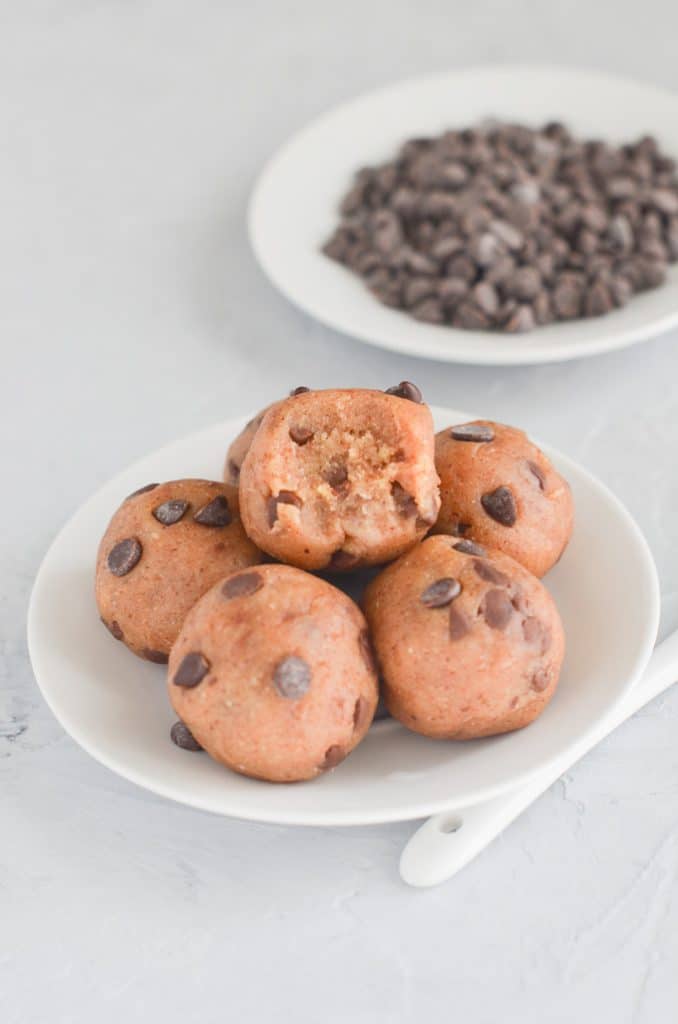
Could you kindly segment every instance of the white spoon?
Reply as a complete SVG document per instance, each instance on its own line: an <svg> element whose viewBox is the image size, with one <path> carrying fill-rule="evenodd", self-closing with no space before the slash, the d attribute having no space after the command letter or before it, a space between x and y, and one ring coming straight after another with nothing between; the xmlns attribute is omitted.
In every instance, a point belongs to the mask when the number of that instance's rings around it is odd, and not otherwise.
<svg viewBox="0 0 678 1024"><path fill-rule="evenodd" d="M573 764L620 724L673 683L678 676L678 630L655 648L641 678L629 694L618 703L601 723L566 755L525 785L493 799L460 810L437 814L426 821L413 835L402 852L400 863L400 873L403 880L412 886L425 887L436 885L448 879L466 865Z"/></svg>

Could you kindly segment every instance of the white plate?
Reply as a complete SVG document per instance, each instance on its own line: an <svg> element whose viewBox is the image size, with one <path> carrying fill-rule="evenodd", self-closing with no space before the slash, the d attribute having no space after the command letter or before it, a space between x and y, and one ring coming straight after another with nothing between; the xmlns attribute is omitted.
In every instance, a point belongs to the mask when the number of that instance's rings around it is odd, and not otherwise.
<svg viewBox="0 0 678 1024"><path fill-rule="evenodd" d="M583 738L635 682L650 655L658 625L659 595L655 568L646 543L627 511L600 483L565 457L548 452L572 484L578 517L574 537L562 561L548 577L548 586L557 599L566 630L568 649L561 681L554 699L539 720L521 732L486 740L462 743L434 741L414 735L392 720L377 723L359 748L337 770L309 783L271 785L234 774L204 756L177 749L168 738L174 717L166 696L164 668L135 659L99 622L92 590L97 545L112 512L127 494L150 481L195 476L219 479L226 446L245 421L229 421L165 447L134 464L91 497L65 526L49 550L36 579L29 612L28 635L31 661L44 697L67 732L96 759L124 777L160 795L216 813L260 821L317 825L341 825L409 819L488 798L527 779ZM438 428L472 418L458 411L433 410Z"/></svg>
<svg viewBox="0 0 678 1024"><path fill-rule="evenodd" d="M539 124L553 119L563 120L576 134L617 142L628 141L647 133L656 135L667 152L678 156L678 97L653 86L575 69L516 67L476 68L407 81L354 100L315 120L284 146L265 167L253 192L249 213L250 240L262 268L284 295L323 323L366 342L411 355L453 362L484 364L529 364L588 356L646 340L678 322L678 265L671 268L666 286L637 296L624 308L601 318L554 324L521 336L464 331L447 326L425 324L379 303L355 274L321 254L320 247L337 224L337 207L357 168L389 159L405 139L470 125L488 116Z"/></svg>

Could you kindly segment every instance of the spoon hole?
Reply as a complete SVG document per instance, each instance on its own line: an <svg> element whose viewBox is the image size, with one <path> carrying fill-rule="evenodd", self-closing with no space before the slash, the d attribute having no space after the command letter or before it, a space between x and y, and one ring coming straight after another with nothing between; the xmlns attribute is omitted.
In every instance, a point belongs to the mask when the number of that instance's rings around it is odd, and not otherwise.
<svg viewBox="0 0 678 1024"><path fill-rule="evenodd" d="M460 830L463 824L463 820L456 816L454 817L444 818L439 825L439 832L446 834L452 834Z"/></svg>

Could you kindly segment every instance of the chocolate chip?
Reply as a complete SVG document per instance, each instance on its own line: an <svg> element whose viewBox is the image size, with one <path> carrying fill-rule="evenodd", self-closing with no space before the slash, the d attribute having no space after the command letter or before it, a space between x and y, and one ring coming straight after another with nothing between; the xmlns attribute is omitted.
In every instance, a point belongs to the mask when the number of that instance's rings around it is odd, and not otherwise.
<svg viewBox="0 0 678 1024"><path fill-rule="evenodd" d="M117 577L121 577L127 574L136 566L140 559L142 554L142 547L139 541L135 538L128 538L117 543L110 551L107 558L108 569Z"/></svg>
<svg viewBox="0 0 678 1024"><path fill-rule="evenodd" d="M607 182L607 192L611 199L620 199L629 198L635 194L636 186L632 178L621 176L617 176Z"/></svg>
<svg viewBox="0 0 678 1024"><path fill-rule="evenodd" d="M303 503L300 497L294 492L287 490L282 490L275 496L269 498L267 507L268 511L268 519L269 527L273 527L278 518L278 507L280 504L291 505L297 508L301 508Z"/></svg>
<svg viewBox="0 0 678 1024"><path fill-rule="evenodd" d="M466 294L468 290L467 284L458 278L446 278L438 282L438 294L443 306L447 310L454 310L459 302ZM678 226L676 232L676 245L678 248Z"/></svg>
<svg viewBox="0 0 678 1024"><path fill-rule="evenodd" d="M482 268L490 267L505 253L505 249L495 235L489 232L485 232L471 239L469 247L469 253L475 264ZM463 279L469 280L467 273ZM473 277L475 277L475 268L473 272ZM450 267L447 271L451 273ZM459 260L463 258L456 258Z"/></svg>
<svg viewBox="0 0 678 1024"><path fill-rule="evenodd" d="M376 657L374 652L369 633L367 629L364 629L360 632L358 640L361 653L368 669L371 673L378 674Z"/></svg>
<svg viewBox="0 0 678 1024"><path fill-rule="evenodd" d="M503 243L510 249L516 251L520 250L524 243L524 234L513 225L505 221L499 220L494 220L490 226L493 234L499 241Z"/></svg>
<svg viewBox="0 0 678 1024"><path fill-rule="evenodd" d="M510 598L503 590L493 589L486 593L482 603L482 612L487 625L491 628L497 630L504 630L508 624L514 613L514 611Z"/></svg>
<svg viewBox="0 0 678 1024"><path fill-rule="evenodd" d="M540 197L540 190L538 184L533 180L517 182L511 187L510 192L511 196L519 202L528 204L532 204L538 202Z"/></svg>
<svg viewBox="0 0 678 1024"><path fill-rule="evenodd" d="M173 499L165 502L153 509L152 513L155 519L163 525L168 526L175 524L182 518L189 507L189 502L183 500Z"/></svg>
<svg viewBox="0 0 678 1024"><path fill-rule="evenodd" d="M248 597L254 594L264 586L264 580L260 573L253 571L238 574L229 578L223 585L221 591L223 597L229 600L240 597Z"/></svg>
<svg viewBox="0 0 678 1024"><path fill-rule="evenodd" d="M532 616L525 619L522 626L524 639L530 645L539 647L540 654L545 654L551 644L552 639L551 632L537 617Z"/></svg>
<svg viewBox="0 0 678 1024"><path fill-rule="evenodd" d="M126 501L134 497L148 492L158 487L160 485L157 483L150 483L136 490L127 496Z"/></svg>
<svg viewBox="0 0 678 1024"><path fill-rule="evenodd" d="M343 464L334 462L327 467L323 474L324 478L333 490L338 490L344 487L347 482L349 477L347 467Z"/></svg>
<svg viewBox="0 0 678 1024"><path fill-rule="evenodd" d="M333 553L327 567L330 570L343 571L354 568L359 564L360 560L359 556L340 549Z"/></svg>
<svg viewBox="0 0 678 1024"><path fill-rule="evenodd" d="M402 241L403 235L399 217L394 211L384 209L379 212L374 219L372 236L374 244L381 253L388 253L397 248Z"/></svg>
<svg viewBox="0 0 678 1024"><path fill-rule="evenodd" d="M436 274L438 269L435 261L429 258L422 253L408 247L404 246L400 250L402 257L402 263L412 271L417 274Z"/></svg>
<svg viewBox="0 0 678 1024"><path fill-rule="evenodd" d="M537 692L543 692L549 685L551 681L550 671L543 669L539 669L534 674L531 681L531 688Z"/></svg>
<svg viewBox="0 0 678 1024"><path fill-rule="evenodd" d="M610 288L613 299L617 307L622 307L629 301L633 294L633 287L630 281L626 278L622 276L615 276L610 281Z"/></svg>
<svg viewBox="0 0 678 1024"><path fill-rule="evenodd" d="M304 386L300 386L293 389L290 393L290 397L295 397L302 394L307 393L312 389Z"/></svg>
<svg viewBox="0 0 678 1024"><path fill-rule="evenodd" d="M362 731L368 723L370 717L370 702L361 696L355 702L353 716L353 727L354 731Z"/></svg>
<svg viewBox="0 0 678 1024"><path fill-rule="evenodd" d="M174 676L173 681L174 685L180 686L186 688L191 688L197 686L203 679L209 671L211 665L201 652L189 652L182 660L177 671Z"/></svg>
<svg viewBox="0 0 678 1024"><path fill-rule="evenodd" d="M453 235L448 235L443 237L432 246L431 254L436 260L445 261L456 255L465 248L465 242L461 237ZM435 283L428 279L430 285L435 289ZM415 279L422 281L425 278Z"/></svg>
<svg viewBox="0 0 678 1024"><path fill-rule="evenodd" d="M609 312L614 306L614 301L611 293L604 281L598 280L592 285L587 294L585 299L584 308L585 315L590 317L603 315Z"/></svg>
<svg viewBox="0 0 678 1024"><path fill-rule="evenodd" d="M511 581L508 576L486 561L473 561L473 567L477 575L482 579L497 586L509 586Z"/></svg>
<svg viewBox="0 0 678 1024"><path fill-rule="evenodd" d="M313 438L314 434L313 430L302 425L292 425L289 430L289 435L292 441L298 445L303 446L309 442Z"/></svg>
<svg viewBox="0 0 678 1024"><path fill-rule="evenodd" d="M237 484L240 474L240 468L236 462L232 459L228 459L228 468L229 474L231 481Z"/></svg>
<svg viewBox="0 0 678 1024"><path fill-rule="evenodd" d="M224 495L219 495L194 514L193 518L196 523L209 527L224 527L229 525L232 521L232 516L227 499Z"/></svg>
<svg viewBox="0 0 678 1024"><path fill-rule="evenodd" d="M297 700L305 695L311 685L311 669L306 661L295 655L291 655L284 658L276 665L273 675L274 685L279 695L285 698Z"/></svg>
<svg viewBox="0 0 678 1024"><path fill-rule="evenodd" d="M460 280L469 286L474 281L477 275L477 270L473 260L464 254L460 254L449 261L447 265L446 271L448 278ZM491 244L493 251L496 244L496 240L492 240Z"/></svg>
<svg viewBox="0 0 678 1024"><path fill-rule="evenodd" d="M430 277L414 277L405 285L404 292L404 300L406 305L411 308L416 307L422 300L433 297L436 291L436 281Z"/></svg>
<svg viewBox="0 0 678 1024"><path fill-rule="evenodd" d="M503 287L514 271L516 266L515 260L511 257L507 255L497 260L485 273L485 280L494 285Z"/></svg>
<svg viewBox="0 0 678 1024"><path fill-rule="evenodd" d="M203 749L186 725L180 721L176 721L171 728L170 736L173 743L182 749L198 752Z"/></svg>
<svg viewBox="0 0 678 1024"><path fill-rule="evenodd" d="M540 274L534 267L526 266L517 269L511 277L507 281L504 289L507 294L520 300L524 300L528 301L534 299L539 292L542 284Z"/></svg>
<svg viewBox="0 0 678 1024"><path fill-rule="evenodd" d="M121 641L124 639L124 635L119 623L115 620L113 620L109 623L101 616L101 621L115 639Z"/></svg>
<svg viewBox="0 0 678 1024"><path fill-rule="evenodd" d="M347 751L340 745L334 744L327 749L323 763L321 767L324 770L328 770L335 767L347 757Z"/></svg>
<svg viewBox="0 0 678 1024"><path fill-rule="evenodd" d="M493 441L495 436L493 429L487 425L481 424L470 423L455 426L451 429L450 436L457 441L462 441L478 443L485 443Z"/></svg>
<svg viewBox="0 0 678 1024"><path fill-rule="evenodd" d="M544 472L538 464L531 460L526 460L526 463L530 472L536 480L541 491L545 490L546 477Z"/></svg>
<svg viewBox="0 0 678 1024"><path fill-rule="evenodd" d="M167 664L168 660L168 653L148 648L143 648L141 651L141 656L148 661L158 664Z"/></svg>
<svg viewBox="0 0 678 1024"><path fill-rule="evenodd" d="M507 332L512 333L521 333L533 329L535 325L536 321L535 315L531 307L523 304L518 306L516 310L505 320L504 327Z"/></svg>
<svg viewBox="0 0 678 1024"><path fill-rule="evenodd" d="M466 618L461 611L456 608L454 603L450 609L449 618L449 636L452 641L457 641L463 639L470 631L470 626Z"/></svg>
<svg viewBox="0 0 678 1024"><path fill-rule="evenodd" d="M462 328L468 330L486 330L490 325L490 320L480 308L472 301L463 301L456 309L452 321L453 326Z"/></svg>
<svg viewBox="0 0 678 1024"><path fill-rule="evenodd" d="M494 317L497 312L499 305L499 300L496 289L487 281L481 281L472 288L472 297L484 315L490 318Z"/></svg>
<svg viewBox="0 0 678 1024"><path fill-rule="evenodd" d="M453 545L453 549L465 554L481 557L486 557L487 553L485 548L478 544L470 540L463 540Z"/></svg>
<svg viewBox="0 0 678 1024"><path fill-rule="evenodd" d="M436 298L430 298L424 300L412 307L411 312L414 317L423 322L434 323L438 324L444 322L444 312L442 303Z"/></svg>
<svg viewBox="0 0 678 1024"><path fill-rule="evenodd" d="M557 284L553 294L553 305L557 316L561 319L572 319L578 317L580 314L582 303L582 287L573 281L561 280Z"/></svg>
<svg viewBox="0 0 678 1024"><path fill-rule="evenodd" d="M405 517L411 517L417 515L418 510L416 502L412 496L403 488L399 482L393 481L391 485L391 494L395 505L399 513Z"/></svg>
<svg viewBox="0 0 678 1024"><path fill-rule="evenodd" d="M443 607L451 603L461 592L461 585L458 580L451 578L441 578L430 584L420 595L420 600L423 605L428 608L438 608Z"/></svg>
<svg viewBox="0 0 678 1024"><path fill-rule="evenodd" d="M422 394L419 388L411 382L406 381L402 381L399 385L386 389L386 394L412 401L418 404L423 402Z"/></svg>
<svg viewBox="0 0 678 1024"><path fill-rule="evenodd" d="M620 213L611 219L608 229L608 236L612 247L620 253L626 254L632 250L634 242L634 236L632 227L627 217Z"/></svg>
<svg viewBox="0 0 678 1024"><path fill-rule="evenodd" d="M354 268L364 276L369 277L375 271L382 267L383 256L384 255L368 249L361 252L355 260Z"/></svg>
<svg viewBox="0 0 678 1024"><path fill-rule="evenodd" d="M517 516L515 502L512 493L508 487L500 486L493 491L482 495L481 504L486 513L494 520L504 526L510 527L515 524Z"/></svg>

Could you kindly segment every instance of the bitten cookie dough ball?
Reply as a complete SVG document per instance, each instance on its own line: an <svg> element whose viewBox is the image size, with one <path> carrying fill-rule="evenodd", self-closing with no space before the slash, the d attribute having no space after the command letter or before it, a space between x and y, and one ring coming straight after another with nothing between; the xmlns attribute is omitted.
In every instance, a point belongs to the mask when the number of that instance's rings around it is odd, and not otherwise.
<svg viewBox="0 0 678 1024"><path fill-rule="evenodd" d="M571 537L574 517L574 508L569 485L556 471L546 456L521 430L488 421L476 421L444 429L435 436L436 467L441 481L441 509L434 531L473 539L509 554L540 578L558 561Z"/></svg>
<svg viewBox="0 0 678 1024"><path fill-rule="evenodd" d="M302 568L345 571L394 559L417 542L437 519L440 501L433 455L433 430L431 414L414 385L404 383L389 393L358 389L304 392L275 405L265 416L240 470L240 498L243 522L250 537L269 555Z"/></svg>
<svg viewBox="0 0 678 1024"><path fill-rule="evenodd" d="M244 428L231 444L228 450L224 466L224 478L225 482L238 487L241 467L253 439L267 412L276 403L272 403L247 422ZM309 391L310 389L304 386L293 389L290 393L290 397Z"/></svg>
<svg viewBox="0 0 678 1024"><path fill-rule="evenodd" d="M435 738L466 739L493 735L521 728L536 719L554 694L564 654L564 635L556 605L540 581L510 557L468 541L438 535L429 538L385 570L367 588L365 609L382 674L386 702L390 713L413 731Z"/></svg>
<svg viewBox="0 0 678 1024"><path fill-rule="evenodd" d="M242 774L271 781L289 782L313 778L340 763L366 735L377 705L377 680L365 619L356 605L345 595L324 581L292 567L268 564L233 574L215 586L189 613L169 659L168 686L171 705L197 742L216 760Z"/></svg>
<svg viewBox="0 0 678 1024"><path fill-rule="evenodd" d="M96 570L96 599L102 620L114 637L122 641L136 654L151 661L165 663L187 613L199 598L219 579L232 571L259 563L264 557L246 535L239 518L237 490L221 483L189 479L149 485L127 498L113 517L100 544Z"/></svg>

